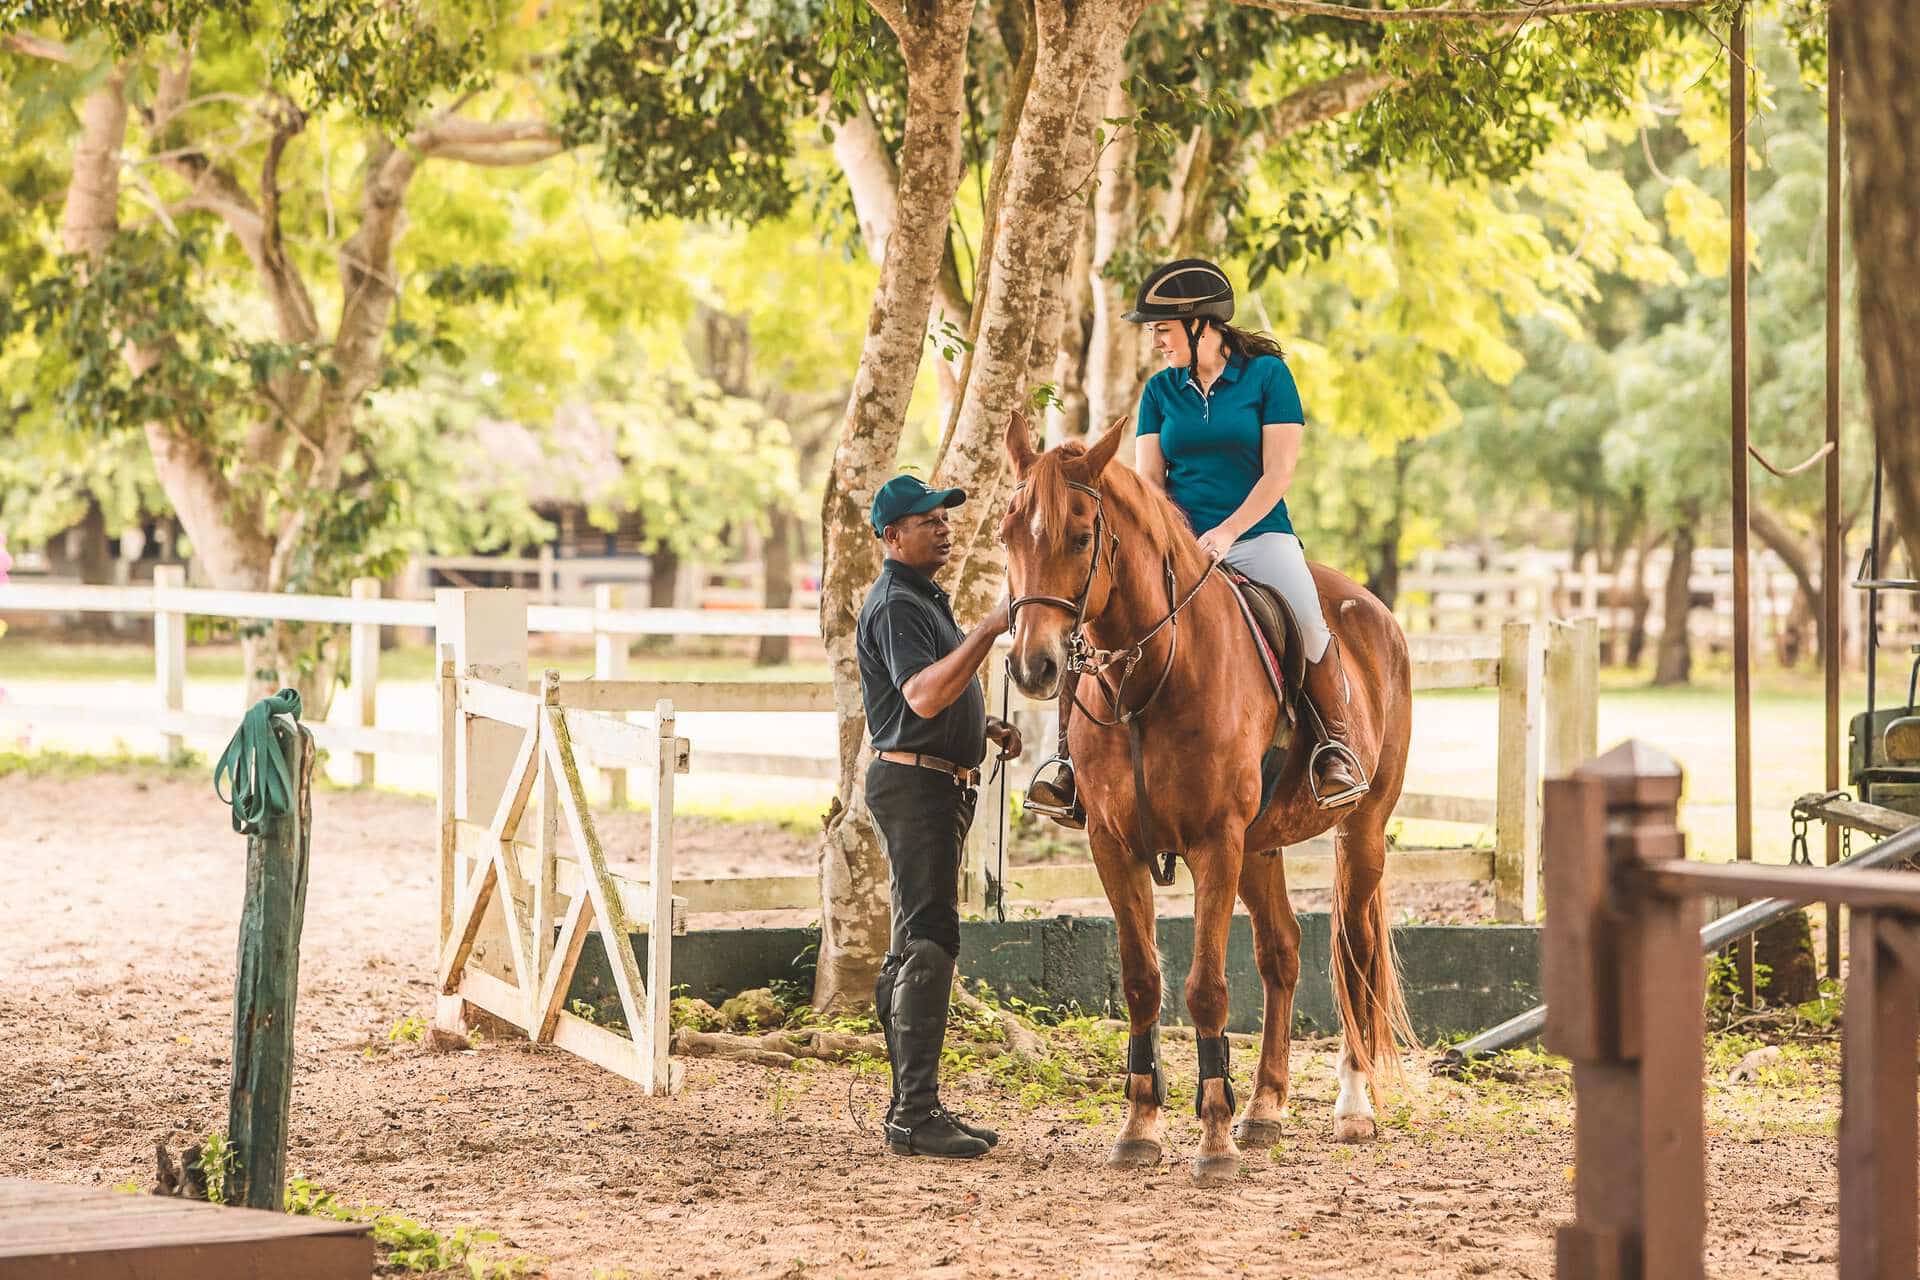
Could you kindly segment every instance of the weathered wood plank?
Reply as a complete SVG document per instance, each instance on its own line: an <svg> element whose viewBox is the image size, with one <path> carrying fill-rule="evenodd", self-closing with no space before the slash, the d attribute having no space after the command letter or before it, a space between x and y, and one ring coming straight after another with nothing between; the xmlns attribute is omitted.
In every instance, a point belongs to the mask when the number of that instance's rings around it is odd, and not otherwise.
<svg viewBox="0 0 1920 1280"><path fill-rule="evenodd" d="M138 1276L145 1280L199 1280L213 1276L271 1275L278 1280L362 1280L372 1271L374 1247L367 1225L170 1198L128 1195L98 1189L0 1179L0 1280L46 1280L50 1277Z"/></svg>

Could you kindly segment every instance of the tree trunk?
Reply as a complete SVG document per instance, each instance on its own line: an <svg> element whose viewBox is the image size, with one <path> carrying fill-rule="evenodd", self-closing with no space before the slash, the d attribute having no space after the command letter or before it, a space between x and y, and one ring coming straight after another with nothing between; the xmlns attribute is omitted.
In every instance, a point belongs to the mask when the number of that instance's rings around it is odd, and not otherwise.
<svg viewBox="0 0 1920 1280"><path fill-rule="evenodd" d="M1391 610L1396 605L1406 504L1406 481L1414 451L1412 441L1402 441L1396 447L1392 461L1393 475L1391 515L1377 541L1373 560L1369 567L1367 585L1374 595Z"/></svg>
<svg viewBox="0 0 1920 1280"><path fill-rule="evenodd" d="M1135 413L1141 384L1143 342L1140 327L1122 319L1132 302L1130 282L1108 278L1113 260L1133 247L1137 232L1141 191L1135 175L1138 142L1133 128L1122 128L1108 141L1100 155L1093 209L1093 238L1090 264L1092 308L1086 375L1089 431L1103 432L1115 419ZM1103 117L1112 119L1130 116L1132 110L1123 78L1112 85L1103 104Z"/></svg>
<svg viewBox="0 0 1920 1280"><path fill-rule="evenodd" d="M1656 667L1652 682L1655 686L1686 685L1690 676L1691 655L1688 628L1691 606L1690 577L1695 538L1693 517L1682 521L1675 531L1673 553L1670 563L1663 598L1663 627L1656 657Z"/></svg>
<svg viewBox="0 0 1920 1280"><path fill-rule="evenodd" d="M1766 547L1778 555L1796 581L1795 601L1789 615L1781 624L1776 655L1783 666L1795 666L1801 656L1818 648L1812 639L1817 635L1818 620L1822 615L1822 586L1815 576L1814 560L1821 554L1817 542L1810 555L1804 543L1788 528L1768 511L1756 505L1750 508L1750 526Z"/></svg>
<svg viewBox="0 0 1920 1280"><path fill-rule="evenodd" d="M821 628L832 671L839 732L838 790L825 818L819 866L824 908L813 1005L821 1011L856 1007L868 1001L889 934L887 891L890 874L862 793L867 741L854 640L858 610L878 567L877 545L866 520L872 495L893 469L944 252L945 228L961 176L966 45L973 5L947 2L921 9L923 26L888 5L875 5L899 38L908 68L907 107L898 167L897 220L886 246L862 353L823 494Z"/></svg>
<svg viewBox="0 0 1920 1280"><path fill-rule="evenodd" d="M764 582L763 587L763 607L770 609L791 608L793 593L794 546L798 536L798 522L787 506L784 498L776 498L767 511L768 530L763 551ZM755 662L761 666L774 666L786 664L791 658L791 637L768 635L759 639Z"/></svg>
<svg viewBox="0 0 1920 1280"><path fill-rule="evenodd" d="M1090 213L1085 209L1074 219L1073 252L1067 271L1056 295L1060 308L1051 343L1036 340L1036 355L1051 354L1050 369L1035 369L1043 381L1049 373L1056 397L1046 416L1046 439L1049 445L1086 437L1089 432L1089 392L1087 384L1087 358L1092 308L1091 262L1092 232Z"/></svg>
<svg viewBox="0 0 1920 1280"><path fill-rule="evenodd" d="M1120 74L1123 40L1137 12L1138 0L1086 0L1070 9L1055 0L1042 0L1037 9L1035 71L1016 127L1004 197L999 208L978 340L952 440L935 467L941 482L996 495L1006 466L1003 451L1005 423L1025 399L1043 296L1059 282L1092 172L1092 137L1110 80ZM968 504L954 511L955 543L969 552L964 563L951 567L955 604L967 619L991 605L990 592L980 586L994 557L981 529L998 522L1001 502Z"/></svg>
<svg viewBox="0 0 1920 1280"><path fill-rule="evenodd" d="M1665 539L1658 536L1648 536L1641 541L1633 553L1626 590L1626 602L1630 611L1629 625L1625 646L1625 665L1635 668L1639 666L1645 653L1651 598L1646 586L1645 579L1648 557Z"/></svg>
<svg viewBox="0 0 1920 1280"><path fill-rule="evenodd" d="M649 586L649 606L658 609L669 609L675 607L678 596L679 577L681 569L681 557L672 547L663 544L650 553Z"/></svg>
<svg viewBox="0 0 1920 1280"><path fill-rule="evenodd" d="M1853 243L1859 262L1873 266L1858 273L1859 337L1876 437L1893 512L1904 535L1909 564L1920 572L1920 417L1920 155L1913 142L1920 134L1920 49L1912 40L1911 15L1903 5L1849 3L1834 23L1845 77L1844 112L1850 166Z"/></svg>

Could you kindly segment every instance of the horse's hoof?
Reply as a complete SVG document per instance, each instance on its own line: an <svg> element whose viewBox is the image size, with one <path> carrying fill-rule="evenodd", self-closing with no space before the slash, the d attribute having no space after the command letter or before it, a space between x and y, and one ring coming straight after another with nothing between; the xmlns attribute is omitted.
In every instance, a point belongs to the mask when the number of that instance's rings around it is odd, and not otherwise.
<svg viewBox="0 0 1920 1280"><path fill-rule="evenodd" d="M1192 1160L1191 1176L1195 1185L1207 1187L1228 1185L1237 1179L1241 1170L1241 1157L1237 1154L1220 1154L1216 1155L1198 1155Z"/></svg>
<svg viewBox="0 0 1920 1280"><path fill-rule="evenodd" d="M1108 1166L1114 1168L1145 1168L1156 1167L1161 1163L1163 1152L1160 1142L1149 1139L1123 1139L1116 1142L1107 1160Z"/></svg>
<svg viewBox="0 0 1920 1280"><path fill-rule="evenodd" d="M1377 1135L1376 1120L1370 1115L1354 1115L1334 1118L1334 1138L1337 1143L1356 1143L1373 1141Z"/></svg>
<svg viewBox="0 0 1920 1280"><path fill-rule="evenodd" d="M1238 1121L1233 1130L1233 1135L1237 1143L1244 1148L1261 1149L1270 1148L1280 1142L1284 1136L1283 1125L1280 1120L1248 1117Z"/></svg>

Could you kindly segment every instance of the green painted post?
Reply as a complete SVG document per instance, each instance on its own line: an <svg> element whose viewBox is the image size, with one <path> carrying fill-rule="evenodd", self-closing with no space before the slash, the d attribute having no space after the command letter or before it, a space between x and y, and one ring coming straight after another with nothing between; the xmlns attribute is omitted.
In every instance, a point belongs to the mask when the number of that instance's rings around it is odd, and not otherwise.
<svg viewBox="0 0 1920 1280"><path fill-rule="evenodd" d="M238 1166L229 1184L228 1203L279 1211L283 1204L299 951L308 879L311 827L311 781L315 753L310 731L276 716L272 728L297 782L292 811L268 818L261 833L247 836L246 893L239 933L233 1031L233 1069L227 1135Z"/></svg>

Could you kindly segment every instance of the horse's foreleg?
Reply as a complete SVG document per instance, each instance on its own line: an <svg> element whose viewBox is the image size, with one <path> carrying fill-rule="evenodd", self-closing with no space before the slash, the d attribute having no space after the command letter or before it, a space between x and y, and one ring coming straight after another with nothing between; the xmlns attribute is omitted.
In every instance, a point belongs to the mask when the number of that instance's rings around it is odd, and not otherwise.
<svg viewBox="0 0 1920 1280"><path fill-rule="evenodd" d="M1265 996L1262 1043L1253 1093L1233 1130L1236 1140L1246 1148L1269 1148L1281 1139L1288 1108L1290 1040L1294 997L1300 966L1299 954L1300 928L1287 896L1282 855L1279 851L1244 855L1238 890L1251 918L1257 966L1263 980Z"/></svg>
<svg viewBox="0 0 1920 1280"><path fill-rule="evenodd" d="M1126 1120L1107 1162L1114 1167L1156 1167L1162 1159L1161 1118L1166 1086L1157 1053L1157 1031L1162 999L1161 976L1156 942L1154 905L1148 866L1099 826L1088 831L1093 859L1114 912L1119 941L1123 991L1128 1006L1130 1030Z"/></svg>
<svg viewBox="0 0 1920 1280"><path fill-rule="evenodd" d="M1193 961L1186 984L1186 1003L1195 1028L1199 1065L1196 1108L1202 1123L1202 1138L1191 1168L1195 1181L1205 1186L1232 1180L1240 1170L1240 1156L1231 1131L1235 1103L1230 1077L1225 1026L1229 1012L1225 971L1226 953L1234 899L1241 875L1241 850L1238 842L1219 841L1189 849L1187 862L1195 884Z"/></svg>

